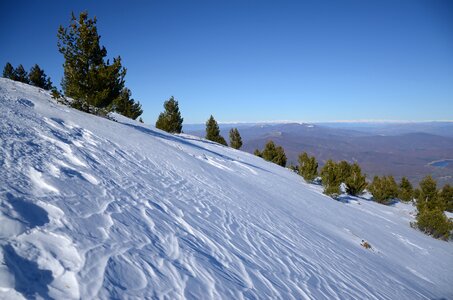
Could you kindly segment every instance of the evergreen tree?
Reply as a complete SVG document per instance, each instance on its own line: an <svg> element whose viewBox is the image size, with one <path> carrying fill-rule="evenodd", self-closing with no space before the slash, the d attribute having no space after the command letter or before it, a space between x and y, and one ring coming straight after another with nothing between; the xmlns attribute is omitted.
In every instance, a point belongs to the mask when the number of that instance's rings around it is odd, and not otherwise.
<svg viewBox="0 0 453 300"><path fill-rule="evenodd" d="M442 189L439 195L440 200L441 198L442 206L446 208L444 209L449 212L453 212L453 187L448 184L446 184Z"/></svg>
<svg viewBox="0 0 453 300"><path fill-rule="evenodd" d="M30 70L29 74L29 78L30 84L44 89L49 91L52 87L52 83L49 77L45 74L44 70L39 67L39 65L35 64Z"/></svg>
<svg viewBox="0 0 453 300"><path fill-rule="evenodd" d="M237 128L232 128L229 133L230 142L230 146L235 149L240 149L242 146L242 140L239 132Z"/></svg>
<svg viewBox="0 0 453 300"><path fill-rule="evenodd" d="M399 185L398 196L399 199L405 202L411 201L413 199L413 195L414 193L412 185L409 180L405 177L402 177L401 181Z"/></svg>
<svg viewBox="0 0 453 300"><path fill-rule="evenodd" d="M284 150L281 146L276 146L274 142L270 140L266 144L264 149L261 154L262 154L262 158L268 161L272 162L281 166L285 168L287 160Z"/></svg>
<svg viewBox="0 0 453 300"><path fill-rule="evenodd" d="M15 80L16 76L15 74L15 70L13 66L8 62L7 62L3 70L3 77L6 78L10 79Z"/></svg>
<svg viewBox="0 0 453 300"><path fill-rule="evenodd" d="M124 78L127 70L122 67L120 57L114 58L112 64L104 60L107 55L107 50L100 46L100 37L96 26L97 20L88 18L88 12L81 12L78 19L72 14L70 25L66 28L60 27L58 31L58 44L59 52L63 54L65 60L64 65L64 77L62 81L62 85L65 95L76 99L73 103L74 107L87 111L91 110L89 106L99 108L106 108L110 107L114 100L118 98L124 87Z"/></svg>
<svg viewBox="0 0 453 300"><path fill-rule="evenodd" d="M346 192L351 195L356 196L362 194L365 188L367 187L366 176L365 174L362 174L361 169L358 163L354 163L350 166L349 171L349 175L344 182L346 185Z"/></svg>
<svg viewBox="0 0 453 300"><path fill-rule="evenodd" d="M317 170L318 168L318 164L315 157L311 157L305 152L301 154L300 154L298 159L299 163L299 168L298 166L299 174L307 181L312 181L316 178L318 174Z"/></svg>
<svg viewBox="0 0 453 300"><path fill-rule="evenodd" d="M396 182L392 176L382 176L382 178L375 176L372 182L368 188L372 194L375 201L382 204L389 204L390 200L396 198L398 195L398 186Z"/></svg>
<svg viewBox="0 0 453 300"><path fill-rule="evenodd" d="M164 102L164 112L160 113L160 114L156 122L156 128L163 130L170 133L181 133L183 124L183 119L179 110L179 106L178 101L175 100L173 96L171 96L170 99Z"/></svg>
<svg viewBox="0 0 453 300"><path fill-rule="evenodd" d="M118 97L114 101L113 106L113 110L125 116L134 120L138 118L143 112L140 102L135 102L135 100L131 98L132 94L130 90L127 88L123 88L123 89Z"/></svg>
<svg viewBox="0 0 453 300"><path fill-rule="evenodd" d="M324 187L324 194L328 195L335 198L341 194L340 187L341 182L341 178L340 178L337 164L333 161L329 159L325 164L321 170L320 174L322 179L322 184Z"/></svg>
<svg viewBox="0 0 453 300"><path fill-rule="evenodd" d="M278 165L285 167L287 162L287 158L284 150L282 146L277 146L275 150L276 150L276 154L273 160L271 161Z"/></svg>
<svg viewBox="0 0 453 300"><path fill-rule="evenodd" d="M346 179L351 175L351 166L348 162L343 160L336 164L337 165L336 167L338 174L338 176L340 183L345 183Z"/></svg>
<svg viewBox="0 0 453 300"><path fill-rule="evenodd" d="M22 64L20 64L15 70L14 72L15 76L14 80L25 83L29 83L28 75L24 68Z"/></svg>
<svg viewBox="0 0 453 300"><path fill-rule="evenodd" d="M417 220L416 224L418 228L426 234L431 235L435 238L446 240L450 238L453 227L453 222L446 216L442 210L438 208L432 209L424 209L418 213L416 218Z"/></svg>
<svg viewBox="0 0 453 300"><path fill-rule="evenodd" d="M417 199L417 207L419 211L421 211L426 208L432 210L437 207L439 207L437 184L435 180L431 176L427 175L419 184L420 188L420 193Z"/></svg>
<svg viewBox="0 0 453 300"><path fill-rule="evenodd" d="M225 140L220 134L220 130L218 124L212 115L211 115L209 119L207 120L206 125L206 134L205 138L223 145L227 146L227 144Z"/></svg>

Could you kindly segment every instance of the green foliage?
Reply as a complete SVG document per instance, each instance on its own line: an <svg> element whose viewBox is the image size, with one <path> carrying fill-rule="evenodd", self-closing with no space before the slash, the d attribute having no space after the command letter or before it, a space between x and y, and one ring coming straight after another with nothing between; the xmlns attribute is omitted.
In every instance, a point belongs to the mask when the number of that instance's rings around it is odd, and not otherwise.
<svg viewBox="0 0 453 300"><path fill-rule="evenodd" d="M21 64L15 69L14 74L14 80L25 83L29 84L28 74L25 70L22 64Z"/></svg>
<svg viewBox="0 0 453 300"><path fill-rule="evenodd" d="M160 113L160 114L156 122L156 128L163 130L170 133L181 133L182 131L183 118L182 118L180 113L178 101L175 100L173 96L171 96L170 99L164 102L164 112Z"/></svg>
<svg viewBox="0 0 453 300"><path fill-rule="evenodd" d="M268 141L264 149L261 154L263 159L274 163L283 167L287 166L286 165L287 160L286 155L283 148L280 146L276 146L274 142L272 141Z"/></svg>
<svg viewBox="0 0 453 300"><path fill-rule="evenodd" d="M322 179L322 183L324 187L324 194L328 195L334 198L335 198L340 195L341 191L340 190L341 179L339 175L338 168L337 164L333 161L329 159L325 164L321 170L320 174Z"/></svg>
<svg viewBox="0 0 453 300"><path fill-rule="evenodd" d="M3 70L3 77L6 78L13 80L15 80L15 71L13 66L8 62L7 62Z"/></svg>
<svg viewBox="0 0 453 300"><path fill-rule="evenodd" d="M420 192L417 198L417 208L420 212L425 209L433 210L435 208L439 208L443 211L446 207L439 207L442 206L439 200L437 187L437 183L432 177L428 175L419 183Z"/></svg>
<svg viewBox="0 0 453 300"><path fill-rule="evenodd" d="M91 107L102 108L106 108L110 107L114 100L118 98L124 87L124 77L127 71L122 66L120 57L114 58L112 64L105 60L107 53L106 47L100 47L100 36L97 31L96 22L96 18L89 20L87 12L82 12L77 20L73 13L70 24L67 28L60 27L57 34L59 52L63 54L65 60L64 65L64 77L62 81L62 87L66 95L75 99L73 106L81 110L89 111Z"/></svg>
<svg viewBox="0 0 453 300"><path fill-rule="evenodd" d="M44 70L39 67L39 65L35 64L30 70L29 74L29 78L30 84L44 89L48 90L52 89L52 83L50 77L49 77L45 74Z"/></svg>
<svg viewBox="0 0 453 300"><path fill-rule="evenodd" d="M453 227L453 222L448 219L442 210L438 208L430 209L425 208L421 210L417 216L417 222L416 224L419 229L425 233L431 235L435 238L446 240L450 238Z"/></svg>
<svg viewBox="0 0 453 300"><path fill-rule="evenodd" d="M366 177L366 175L362 173L361 169L358 163L354 163L348 168L349 174L349 176L343 181L346 185L346 192L351 195L356 196L362 194L364 190L367 186Z"/></svg>
<svg viewBox="0 0 453 300"><path fill-rule="evenodd" d="M348 162L343 160L336 164L337 173L338 179L339 177L340 184L345 182L347 178L351 175L351 166Z"/></svg>
<svg viewBox="0 0 453 300"><path fill-rule="evenodd" d="M242 146L242 139L239 132L237 128L232 128L229 133L230 145L232 148L236 149L240 149Z"/></svg>
<svg viewBox="0 0 453 300"><path fill-rule="evenodd" d="M409 180L406 177L402 177L401 181L399 185L398 196L399 199L405 202L412 201L414 193L412 185Z"/></svg>
<svg viewBox="0 0 453 300"><path fill-rule="evenodd" d="M135 102L135 100L131 98L132 94L130 90L127 88L123 88L123 89L118 97L114 100L113 105L113 110L125 116L134 120L140 116L143 112L140 102Z"/></svg>
<svg viewBox="0 0 453 300"><path fill-rule="evenodd" d="M220 134L220 130L217 122L212 115L211 115L209 119L207 120L206 125L206 134L205 138L223 145L227 146L227 144L225 140Z"/></svg>
<svg viewBox="0 0 453 300"><path fill-rule="evenodd" d="M453 212L453 187L448 184L446 184L442 189L439 195L439 197L442 203L442 205L445 209L445 210L449 212Z"/></svg>
<svg viewBox="0 0 453 300"><path fill-rule="evenodd" d="M318 174L317 170L318 168L318 164L315 157L311 157L305 152L301 154L300 154L298 159L299 165L298 169L299 175L300 175L307 181L312 181L316 178Z"/></svg>
<svg viewBox="0 0 453 300"><path fill-rule="evenodd" d="M368 189L372 194L375 201L382 204L388 204L391 199L397 198L398 194L398 186L396 182L392 176L383 176L381 177L375 176L371 184L369 185Z"/></svg>
<svg viewBox="0 0 453 300"><path fill-rule="evenodd" d="M255 149L253 154L256 156L261 157L262 157L262 154L259 149Z"/></svg>

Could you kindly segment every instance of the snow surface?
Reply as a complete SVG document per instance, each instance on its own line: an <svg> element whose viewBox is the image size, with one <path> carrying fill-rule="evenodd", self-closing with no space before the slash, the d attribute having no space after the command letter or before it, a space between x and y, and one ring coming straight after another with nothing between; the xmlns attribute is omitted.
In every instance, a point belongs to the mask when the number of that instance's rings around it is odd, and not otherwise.
<svg viewBox="0 0 453 300"><path fill-rule="evenodd" d="M410 205L398 204L388 207L362 199L348 198L338 202L321 194L321 187L304 183L299 175L249 154L186 135L175 136L118 116L116 122L83 113L55 103L47 91L5 79L0 80L0 298L108 299L112 298L201 299L336 299L414 299L453 298L453 244L433 239L410 227L414 212ZM366 249L360 245L364 239L373 249Z"/></svg>

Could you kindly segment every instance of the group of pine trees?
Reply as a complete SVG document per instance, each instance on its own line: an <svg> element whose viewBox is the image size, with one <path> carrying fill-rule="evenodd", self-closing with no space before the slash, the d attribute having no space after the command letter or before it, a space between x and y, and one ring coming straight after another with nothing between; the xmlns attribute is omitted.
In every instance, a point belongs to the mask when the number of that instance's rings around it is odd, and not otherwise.
<svg viewBox="0 0 453 300"><path fill-rule="evenodd" d="M40 68L39 64L35 64L27 74L22 64L15 68L8 62L5 66L3 70L3 77L28 84L48 90L52 89L52 83L50 77L45 74L44 70Z"/></svg>
<svg viewBox="0 0 453 300"><path fill-rule="evenodd" d="M97 21L96 17L90 19L87 12L82 12L77 19L73 13L68 27L60 26L58 30L58 50L64 57L64 76L62 82L62 86L65 96L73 98L75 100L70 104L76 108L87 112L96 113L100 111L115 111L127 117L135 119L142 114L141 104L133 99L131 91L125 85L126 70L122 65L120 56L113 59L112 63L106 58L107 54L106 48L100 45L100 36L98 33L96 25Z"/></svg>
<svg viewBox="0 0 453 300"><path fill-rule="evenodd" d="M176 101L173 96L170 99L164 102L164 111L160 113L156 122L155 127L170 133L181 133L183 125L183 119L180 112L179 108L179 104L177 100ZM220 134L220 130L219 126L217 122L211 114L206 123L206 133L205 138L212 141L223 145L228 146L226 141L224 137ZM232 128L229 133L230 143L230 147L236 149L240 149L242 146L242 139L239 132L237 128Z"/></svg>
<svg viewBox="0 0 453 300"><path fill-rule="evenodd" d="M436 181L430 176L426 176L419 184L419 189L414 189L409 180L404 176L398 185L393 176L374 176L372 182L368 184L366 180L366 175L362 173L360 166L356 163L349 164L345 161L335 162L329 159L324 165L319 174L324 188L324 193L335 198L341 194L341 185L343 184L347 194L357 196L363 193L367 189L372 195L374 201L383 204L389 204L396 199L406 202L416 201L417 213L416 222L411 225L436 238L447 240L451 237L453 227L453 223L444 213L444 211L453 212L453 187L447 184L442 189L438 190ZM308 182L313 182L318 176L318 164L315 157L311 157L305 152L299 155L299 166L292 168Z"/></svg>
<svg viewBox="0 0 453 300"><path fill-rule="evenodd" d="M266 144L262 152L258 149L257 148L254 152L255 155L263 158L264 160L272 162L283 167L285 167L287 162L287 158L284 150L282 146L278 146L271 140L269 140Z"/></svg>

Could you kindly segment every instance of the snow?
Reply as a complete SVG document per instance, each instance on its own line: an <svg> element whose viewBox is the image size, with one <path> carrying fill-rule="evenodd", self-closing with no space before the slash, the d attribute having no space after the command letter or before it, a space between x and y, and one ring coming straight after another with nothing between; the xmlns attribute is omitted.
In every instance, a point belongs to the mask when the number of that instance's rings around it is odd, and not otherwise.
<svg viewBox="0 0 453 300"><path fill-rule="evenodd" d="M433 239L410 227L409 223L414 220L414 208L406 203L385 206L363 199L343 197L341 201L335 201L323 195L320 186L306 184L294 173L252 155L187 135L175 136L119 116L116 122L83 113L55 103L47 91L5 79L0 79L0 299L38 298L80 299L145 298L168 299L263 299L414 299L453 298L453 244ZM369 250L361 246L363 239L373 247Z"/></svg>

